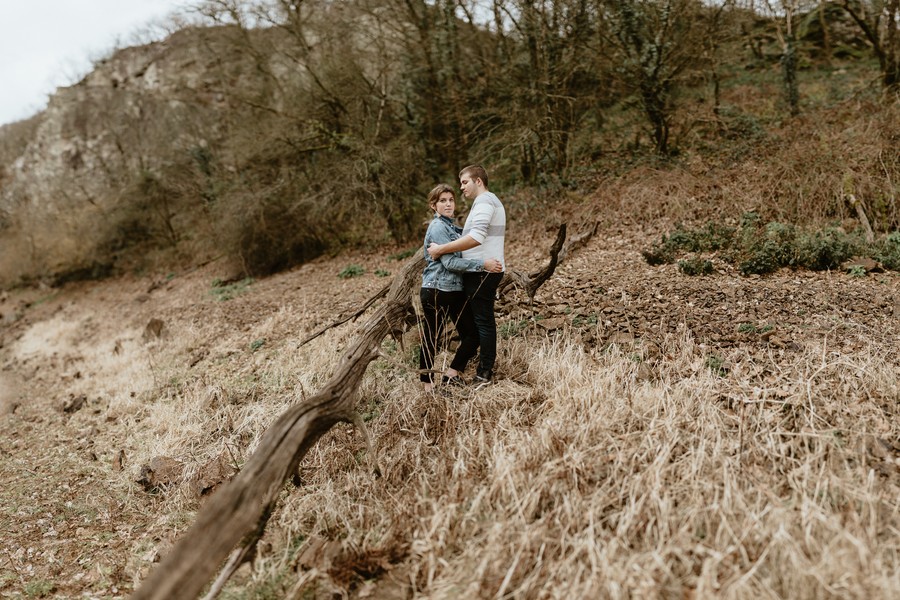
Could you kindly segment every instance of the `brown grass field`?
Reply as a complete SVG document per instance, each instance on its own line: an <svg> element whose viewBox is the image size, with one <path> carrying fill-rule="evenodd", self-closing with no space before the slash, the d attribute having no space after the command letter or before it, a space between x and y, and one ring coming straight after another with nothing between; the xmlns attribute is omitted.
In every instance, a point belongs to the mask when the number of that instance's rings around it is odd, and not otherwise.
<svg viewBox="0 0 900 600"><path fill-rule="evenodd" d="M509 292L497 306L501 335L498 384L477 393L425 396L418 390L413 357L414 331L401 343L387 339L362 384L358 406L376 443L382 478L373 476L362 435L350 425L337 425L304 458L294 482L287 482L253 561L242 567L223 590L222 598L887 598L900 595L900 353L900 274L783 271L767 277L744 277L723 265L715 275L689 278L672 266L648 267L639 254L663 229L662 223L631 226L606 222L588 244L571 255L539 292L533 314L523 293ZM386 281L375 270L398 271L401 264L384 253L338 255L259 281L233 284L227 296L211 287L217 265L181 274L7 292L3 299L2 346L3 415L0 419L0 527L5 532L0 562L0 596L7 598L120 598L130 593L191 522L209 493L250 455L265 428L292 403L301 402L325 383L357 327L350 322L301 347L305 335L365 300ZM510 232L508 259L512 267L530 272L541 265L553 231ZM336 275L349 264L363 265L366 274L347 280ZM158 336L144 330L151 318L164 323ZM152 463L155 487L145 482Z"/></svg>

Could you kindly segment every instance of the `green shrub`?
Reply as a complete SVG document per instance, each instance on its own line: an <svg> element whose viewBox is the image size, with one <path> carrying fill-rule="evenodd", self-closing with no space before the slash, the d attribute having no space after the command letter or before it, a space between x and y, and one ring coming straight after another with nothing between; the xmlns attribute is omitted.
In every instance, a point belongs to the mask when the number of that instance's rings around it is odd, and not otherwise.
<svg viewBox="0 0 900 600"><path fill-rule="evenodd" d="M747 322L742 322L737 327L737 331L740 333L756 333L757 329L755 325L751 323Z"/></svg>
<svg viewBox="0 0 900 600"><path fill-rule="evenodd" d="M365 269L359 265L353 264L345 267L338 275L340 278L347 279L359 276L365 274Z"/></svg>
<svg viewBox="0 0 900 600"><path fill-rule="evenodd" d="M414 255L420 246L414 246L414 247L398 253L388 256L389 259L398 261L406 259Z"/></svg>
<svg viewBox="0 0 900 600"><path fill-rule="evenodd" d="M737 265L742 274L769 274L783 267L816 270L833 270L854 256L866 256L879 261L887 269L900 270L900 232L894 232L879 242L866 244L859 229L849 234L835 226L817 230L802 230L791 224L772 222L763 225L758 213L750 212L743 214L737 229L711 223L695 230L688 230L679 225L673 233L663 236L661 241L641 253L649 265L677 263L681 272L690 275L713 273L712 263L699 257L678 260L684 252L716 252L720 258Z"/></svg>
<svg viewBox="0 0 900 600"><path fill-rule="evenodd" d="M35 579L37 580L32 580L25 584L23 591L28 598L41 598L48 597L56 591L56 586L52 581L41 579Z"/></svg>
<svg viewBox="0 0 900 600"><path fill-rule="evenodd" d="M678 261L678 265L679 269L683 274L691 276L698 275L708 275L713 273L714 269L711 261L699 258L700 257L693 257L685 260Z"/></svg>
<svg viewBox="0 0 900 600"><path fill-rule="evenodd" d="M731 247L733 243L735 231L732 227L712 222L708 222L704 227L696 230L687 230L680 223L670 235L663 235L661 242L652 246L649 250L642 251L642 255L650 265L667 264L674 262L679 252L714 252Z"/></svg>
<svg viewBox="0 0 900 600"><path fill-rule="evenodd" d="M886 269L895 270L900 270L900 231L895 231L887 236L876 244L876 249L873 257L880 262Z"/></svg>
<svg viewBox="0 0 900 600"><path fill-rule="evenodd" d="M508 339L517 336L527 329L529 324L527 320L522 319L518 320L508 321L499 325L498 332L502 339Z"/></svg>
<svg viewBox="0 0 900 600"><path fill-rule="evenodd" d="M254 280L251 278L246 278L237 282L225 284L221 280L217 279L212 281L210 293L217 301L227 301L241 295L247 291Z"/></svg>
<svg viewBox="0 0 900 600"><path fill-rule="evenodd" d="M752 323L748 322L741 322L737 327L737 331L741 333L762 334L772 330L773 326L771 324L767 324L761 327L758 327Z"/></svg>
<svg viewBox="0 0 900 600"><path fill-rule="evenodd" d="M793 266L795 261L794 244L796 237L796 232L793 226L776 222L772 222L761 228L756 220L752 218L751 212L743 222L741 241L743 247L739 249L738 253L742 258L739 264L740 271L744 274L764 274L773 272L784 266Z"/></svg>
<svg viewBox="0 0 900 600"><path fill-rule="evenodd" d="M855 255L865 253L865 249L845 233L837 229L831 228L799 236L797 242L797 265L812 270L826 270L839 268L841 264Z"/></svg>
<svg viewBox="0 0 900 600"><path fill-rule="evenodd" d="M767 274L777 271L780 267L778 259L779 252L776 246L764 243L753 249L749 256L740 262L738 266L741 273L745 275L756 274Z"/></svg>
<svg viewBox="0 0 900 600"><path fill-rule="evenodd" d="M665 236L662 243L663 244L654 245L649 249L641 250L641 255L650 266L655 266L672 263L675 260L673 251L665 245Z"/></svg>
<svg viewBox="0 0 900 600"><path fill-rule="evenodd" d="M716 375L720 377L724 377L728 375L729 370L726 362L720 357L716 355L709 355L705 361L706 367Z"/></svg>

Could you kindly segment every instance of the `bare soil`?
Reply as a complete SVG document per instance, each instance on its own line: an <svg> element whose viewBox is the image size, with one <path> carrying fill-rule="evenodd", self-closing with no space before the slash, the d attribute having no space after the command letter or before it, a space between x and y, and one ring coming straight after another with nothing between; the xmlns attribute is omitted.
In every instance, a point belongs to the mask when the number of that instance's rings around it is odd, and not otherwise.
<svg viewBox="0 0 900 600"><path fill-rule="evenodd" d="M248 283L233 282L233 298L223 300L211 284L221 274L216 264L172 276L134 277L48 289L13 290L0 296L0 528L4 539L0 555L0 597L122 597L131 592L154 560L190 523L159 513L164 496L146 484L146 457L153 455L153 441L145 438L142 403L167 402L171 373L196 372L214 390L216 373L237 369L251 374L265 365L259 347L293 351L304 336L364 301L389 280L381 271L396 272L401 264L384 251L318 260L286 273ZM861 278L838 272L782 272L769 276L743 277L723 263L712 276L683 276L674 265L650 267L639 253L658 237L658 230L604 227L586 246L571 254L539 292L533 308L514 290L505 296L498 307L500 329L511 335L518 327L541 327L550 335L574 335L594 352L610 344L642 340L645 348L668 333L688 330L704 347L714 368L726 375L734 353L748 353L764 361L775 378L781 358L824 340L830 353L842 353L873 343L900 364L900 273L871 273ZM533 236L510 236L507 260L511 268L532 272L543 264L555 231ZM898 417L897 399L879 399L886 425ZM358 277L340 278L338 273L355 263L367 271ZM653 378L654 363L666 357L649 357L644 376Z"/></svg>

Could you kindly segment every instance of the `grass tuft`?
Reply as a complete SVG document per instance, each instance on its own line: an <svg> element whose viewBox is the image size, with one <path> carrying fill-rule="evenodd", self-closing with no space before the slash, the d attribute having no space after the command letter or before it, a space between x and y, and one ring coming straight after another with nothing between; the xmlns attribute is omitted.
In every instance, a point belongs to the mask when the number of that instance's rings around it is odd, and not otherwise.
<svg viewBox="0 0 900 600"><path fill-rule="evenodd" d="M352 264L345 267L339 272L338 277L344 279L348 279L360 276L365 273L365 269L361 266L356 264Z"/></svg>

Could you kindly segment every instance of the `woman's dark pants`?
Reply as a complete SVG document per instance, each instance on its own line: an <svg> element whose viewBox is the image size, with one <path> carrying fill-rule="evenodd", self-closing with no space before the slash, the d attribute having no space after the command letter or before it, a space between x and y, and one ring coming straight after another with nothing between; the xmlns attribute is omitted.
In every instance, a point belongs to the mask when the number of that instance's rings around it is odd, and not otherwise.
<svg viewBox="0 0 900 600"><path fill-rule="evenodd" d="M422 344L420 354L420 380L425 383L434 381L433 365L445 324L448 319L453 322L460 337L460 343L449 367L463 373L469 362L478 351L479 336L465 292L448 292L430 288L421 288L420 295L423 312Z"/></svg>

